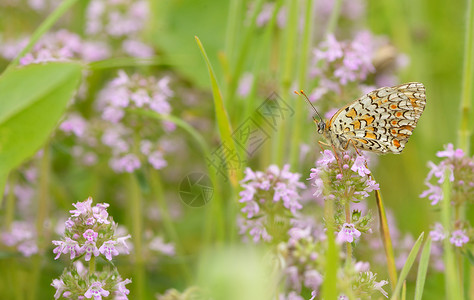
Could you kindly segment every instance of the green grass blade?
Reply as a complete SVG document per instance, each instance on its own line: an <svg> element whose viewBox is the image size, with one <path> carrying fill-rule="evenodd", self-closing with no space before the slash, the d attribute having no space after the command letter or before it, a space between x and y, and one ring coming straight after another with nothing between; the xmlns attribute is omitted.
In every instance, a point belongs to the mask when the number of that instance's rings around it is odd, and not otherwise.
<svg viewBox="0 0 474 300"><path fill-rule="evenodd" d="M417 256L423 240L424 233L421 233L414 245L408 256L404 266L403 267L400 273L400 277L399 278L396 286L392 293L392 295L391 299L393 300L397 299L403 284Z"/></svg>
<svg viewBox="0 0 474 300"><path fill-rule="evenodd" d="M204 48L197 35L195 38L205 61L207 66L211 82L212 90L214 101L214 105L218 127L222 144L226 147L228 152L235 155L239 155L235 146L235 144L232 138L232 130L230 120L224 105L223 99L211 64ZM239 179L242 175L242 166L240 166L234 161L233 161L229 155L225 155L229 178L232 185L235 189L237 187Z"/></svg>
<svg viewBox="0 0 474 300"><path fill-rule="evenodd" d="M403 283L401 298L401 300L406 300L406 279Z"/></svg>
<svg viewBox="0 0 474 300"><path fill-rule="evenodd" d="M418 270L416 283L414 300L421 300L422 298L426 276L427 271L429 263L431 248L431 242L432 242L430 237L428 237L427 241L426 241L421 254Z"/></svg>
<svg viewBox="0 0 474 300"><path fill-rule="evenodd" d="M387 264L388 272L392 289L393 290L397 283L397 274L393 250L388 224L380 190L376 190L375 193L380 224L381 235L383 242Z"/></svg>
<svg viewBox="0 0 474 300"><path fill-rule="evenodd" d="M89 69L96 71L97 70L109 69L114 68L135 67L140 66L163 66L164 64L163 60L158 57L141 58L131 57L123 57L119 58L114 58L103 60L92 62L88 64Z"/></svg>
<svg viewBox="0 0 474 300"><path fill-rule="evenodd" d="M64 0L47 18L37 29L32 35L29 42L23 50L17 55L15 59L11 61L6 70L8 70L18 65L20 58L21 58L30 51L39 39L57 22L60 17L64 15L71 6L75 4L79 0Z"/></svg>

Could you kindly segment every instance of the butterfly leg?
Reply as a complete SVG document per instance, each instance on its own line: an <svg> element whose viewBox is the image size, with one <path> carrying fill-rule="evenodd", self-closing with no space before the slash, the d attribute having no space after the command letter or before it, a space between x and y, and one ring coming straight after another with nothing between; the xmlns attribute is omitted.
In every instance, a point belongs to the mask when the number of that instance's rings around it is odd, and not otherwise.
<svg viewBox="0 0 474 300"><path fill-rule="evenodd" d="M362 156L360 152L358 150L355 145L355 142L351 139L350 138L347 144L346 143L345 149L347 149L349 145L349 142L351 142L356 152L359 156ZM368 174L368 178L370 179L374 179L373 178L371 174ZM368 170L368 165L366 160L365 162L365 166Z"/></svg>
<svg viewBox="0 0 474 300"><path fill-rule="evenodd" d="M324 150L323 146L330 147L332 147L333 152L336 159L338 163L339 168L342 175L342 167L341 162L337 154L337 152L334 146L334 145L330 144L332 145L319 141L318 142L318 143L323 153L324 151Z"/></svg>
<svg viewBox="0 0 474 300"><path fill-rule="evenodd" d="M346 149L347 149L349 145L350 142L353 146L356 152L359 156L362 156L361 153L360 153L355 145L355 142L351 139L349 139L345 147L343 148Z"/></svg>

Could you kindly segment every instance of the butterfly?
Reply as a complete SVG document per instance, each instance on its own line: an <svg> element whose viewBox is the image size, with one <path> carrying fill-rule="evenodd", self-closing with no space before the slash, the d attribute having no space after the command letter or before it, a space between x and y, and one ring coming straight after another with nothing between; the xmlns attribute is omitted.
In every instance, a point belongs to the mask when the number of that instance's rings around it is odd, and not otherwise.
<svg viewBox="0 0 474 300"><path fill-rule="evenodd" d="M425 88L423 84L418 82L411 82L395 86L379 88L363 96L339 110L328 120L324 121L302 90L301 92L317 114L321 120L313 119L318 128L318 133L322 134L330 144L324 144L345 152L351 144L358 153L358 149L382 154L391 153L398 154L402 152L418 121L425 108L426 101Z"/></svg>

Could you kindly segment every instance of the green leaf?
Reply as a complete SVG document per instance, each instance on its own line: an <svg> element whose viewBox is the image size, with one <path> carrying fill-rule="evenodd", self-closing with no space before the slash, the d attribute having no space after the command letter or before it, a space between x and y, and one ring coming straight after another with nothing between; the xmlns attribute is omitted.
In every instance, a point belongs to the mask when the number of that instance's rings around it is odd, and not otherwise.
<svg viewBox="0 0 474 300"><path fill-rule="evenodd" d="M407 259L400 273L400 276L397 282L397 284L394 290L393 291L391 299L393 300L397 299L403 284L417 256L423 240L424 233L421 233L419 237L415 243L407 258Z"/></svg>
<svg viewBox="0 0 474 300"><path fill-rule="evenodd" d="M422 298L426 276L427 271L429 263L430 254L431 248L431 242L432 242L430 237L429 236L423 248L418 269L416 284L415 291L415 295L414 300L421 300Z"/></svg>
<svg viewBox="0 0 474 300"><path fill-rule="evenodd" d="M217 123L222 144L227 148L229 153L238 154L235 144L232 138L232 129L229 117L225 108L221 92L219 88L217 80L210 61L202 44L196 35L195 39L201 51L207 66L212 88L213 97ZM241 174L241 170L238 169L243 167L231 159L234 158L226 154L226 161L228 168L229 177L233 187L237 187Z"/></svg>
<svg viewBox="0 0 474 300"><path fill-rule="evenodd" d="M17 167L25 160L34 155L45 142L59 120L80 81L82 66L76 63L51 63L42 65L32 65L6 72L0 78L0 190L3 190L7 175L13 169Z"/></svg>

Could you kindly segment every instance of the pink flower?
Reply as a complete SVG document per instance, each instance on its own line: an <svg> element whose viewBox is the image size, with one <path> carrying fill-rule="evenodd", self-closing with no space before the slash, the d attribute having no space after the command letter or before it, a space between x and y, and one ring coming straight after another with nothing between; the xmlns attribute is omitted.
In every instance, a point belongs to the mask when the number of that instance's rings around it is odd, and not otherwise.
<svg viewBox="0 0 474 300"><path fill-rule="evenodd" d="M464 153L462 149L458 149L454 150L454 148L453 144L449 143L449 144L444 146L445 148L445 150L444 151L440 151L435 154L439 157L456 158L462 158L464 155Z"/></svg>
<svg viewBox="0 0 474 300"><path fill-rule="evenodd" d="M59 299L61 296L65 288L64 282L62 280L58 279L54 279L52 283L51 284L56 290L54 297L55 299Z"/></svg>
<svg viewBox="0 0 474 300"><path fill-rule="evenodd" d="M98 235L98 233L91 229L88 229L83 233L83 237L88 241L95 241L97 239Z"/></svg>
<svg viewBox="0 0 474 300"><path fill-rule="evenodd" d="M76 210L72 210L68 211L72 214L72 217L77 217L81 215L85 215L89 212L91 211L92 197L89 197L88 199L83 202L78 202L74 204L72 204L75 208L76 206Z"/></svg>
<svg viewBox="0 0 474 300"><path fill-rule="evenodd" d="M80 248L80 252L82 253L86 253L85 256L85 260L88 261L89 261L93 254L96 258L100 253L99 250L97 247L95 242L91 241L86 241L84 245Z"/></svg>
<svg viewBox="0 0 474 300"><path fill-rule="evenodd" d="M86 120L79 115L77 114L70 114L66 120L62 122L59 128L66 133L71 133L71 132L75 135L79 137L82 137L87 127L87 123Z"/></svg>
<svg viewBox="0 0 474 300"><path fill-rule="evenodd" d="M157 251L169 256L174 256L175 254L175 247L173 244L169 243L168 244L164 242L163 238L159 236L157 236L150 242L149 247L152 250Z"/></svg>
<svg viewBox="0 0 474 300"><path fill-rule="evenodd" d="M354 237L356 238L360 237L361 233L362 232L358 231L352 223L344 223L342 228L339 232L337 236L337 237L338 242L347 242L351 243L354 241Z"/></svg>
<svg viewBox="0 0 474 300"><path fill-rule="evenodd" d="M111 240L103 243L101 247L99 248L99 252L103 254L108 260L112 260L112 257L115 256L119 255L119 252L116 250L115 245L118 242Z"/></svg>
<svg viewBox="0 0 474 300"><path fill-rule="evenodd" d="M446 236L442 224L438 223L437 222L434 226L434 230L430 231L430 237L431 237L433 241L440 241L444 240L445 236Z"/></svg>
<svg viewBox="0 0 474 300"><path fill-rule="evenodd" d="M335 161L336 159L332 151L330 150L324 150L323 154L322 152L322 156L317 162L317 164L324 166L327 166Z"/></svg>
<svg viewBox="0 0 474 300"><path fill-rule="evenodd" d="M321 274L318 271L314 270L306 270L304 274L304 285L309 288L313 290L317 290L322 283L323 282L323 278Z"/></svg>
<svg viewBox="0 0 474 300"><path fill-rule="evenodd" d="M125 300L127 296L130 292L125 286L127 284L133 282L129 279L126 279L122 281L117 283L115 287L116 291L115 292L115 297L124 297Z"/></svg>
<svg viewBox="0 0 474 300"><path fill-rule="evenodd" d="M352 164L351 170L358 173L360 175L358 176L364 177L369 174L371 173L369 169L368 170L365 164L366 164L366 159L362 156L357 156L355 160L353 166Z"/></svg>
<svg viewBox="0 0 474 300"><path fill-rule="evenodd" d="M465 235L465 234L464 230L457 230L453 232L449 241L457 247L461 247L469 241L469 237Z"/></svg>
<svg viewBox="0 0 474 300"><path fill-rule="evenodd" d="M93 281L89 288L84 295L87 299L94 297L94 300L101 300L103 295L105 297L109 296L110 292L102 288L103 284L101 282L97 281L94 282Z"/></svg>
<svg viewBox="0 0 474 300"><path fill-rule="evenodd" d="M420 195L421 198L428 196L428 199L431 200L431 205L435 205L440 201L444 198L443 197L442 190L440 186L436 186L429 183L430 182L425 182L425 183L428 187L428 189L424 191Z"/></svg>
<svg viewBox="0 0 474 300"><path fill-rule="evenodd" d="M166 161L163 157L163 153L160 151L153 151L148 157L148 161L153 167L153 168L158 170L163 168L167 166L167 162Z"/></svg>

